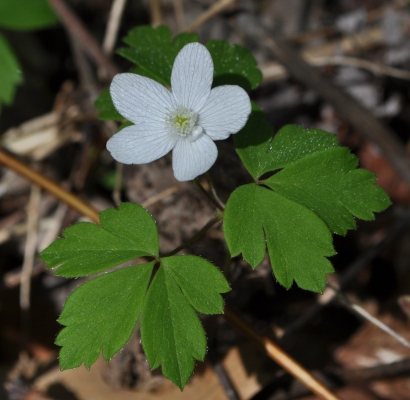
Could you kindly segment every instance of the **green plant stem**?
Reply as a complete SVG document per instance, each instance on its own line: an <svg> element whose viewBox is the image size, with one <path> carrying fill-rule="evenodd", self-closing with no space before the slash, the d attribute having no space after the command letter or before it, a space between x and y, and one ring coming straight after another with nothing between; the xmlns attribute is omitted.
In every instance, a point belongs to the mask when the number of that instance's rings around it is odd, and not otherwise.
<svg viewBox="0 0 410 400"><path fill-rule="evenodd" d="M207 172L206 175L207 180L210 187L211 193L211 194L216 202L219 204L221 208L219 209L223 210L225 209L225 205L219 197L216 191L215 186L213 182L213 180L209 172Z"/></svg>
<svg viewBox="0 0 410 400"><path fill-rule="evenodd" d="M195 234L188 240L170 252L160 255L161 258L168 257L173 255L177 253L183 249L193 244L197 241L214 225L218 222L220 222L223 218L223 213L221 212L217 212L217 214L200 230Z"/></svg>
<svg viewBox="0 0 410 400"><path fill-rule="evenodd" d="M224 205L222 205L218 202L219 198L218 199L214 198L213 194L210 193L203 187L198 178L195 178L194 181L195 184L200 190L210 201L217 209L223 212L224 210Z"/></svg>

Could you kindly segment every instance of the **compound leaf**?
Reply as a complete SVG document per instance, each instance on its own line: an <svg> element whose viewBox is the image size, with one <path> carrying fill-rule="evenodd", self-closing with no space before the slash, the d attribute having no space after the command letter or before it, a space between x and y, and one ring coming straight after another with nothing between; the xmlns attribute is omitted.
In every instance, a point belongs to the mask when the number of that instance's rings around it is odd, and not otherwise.
<svg viewBox="0 0 410 400"><path fill-rule="evenodd" d="M139 26L129 31L128 35L124 38L124 42L130 46L129 48L122 48L118 50L118 53L137 65L132 72L151 78L166 86L170 86L171 73L174 61L178 53L186 44L199 41L196 33L182 33L172 39L170 29L165 26L160 26L156 28L149 26Z"/></svg>
<svg viewBox="0 0 410 400"><path fill-rule="evenodd" d="M353 216L366 220L374 220L374 212L380 212L390 205L390 201L384 190L375 185L376 176L370 172L363 169L357 169L358 159L346 148L338 147L315 153L300 159L283 169L263 182L278 193L304 205L313 211L324 220L332 232L343 235L350 229L354 229L356 225Z"/></svg>
<svg viewBox="0 0 410 400"><path fill-rule="evenodd" d="M61 370L77 367L83 363L88 370L96 361L101 351L106 362L128 342L135 328L136 323L141 312L144 298L153 268L154 262L144 264L125 268L100 276L85 283L75 290L68 298L58 322L65 326L59 334L56 340L57 345L62 346L59 358Z"/></svg>
<svg viewBox="0 0 410 400"><path fill-rule="evenodd" d="M226 40L212 40L207 42L206 46L212 56L214 64L214 79L213 86L228 85L238 85L247 91L257 88L262 80L262 73L257 67L257 63L251 52L245 48L239 45L230 45Z"/></svg>
<svg viewBox="0 0 410 400"><path fill-rule="evenodd" d="M332 244L332 236L325 223L314 213L305 207L276 193L269 189L253 184L238 187L231 195L228 201L224 215L224 231L228 246L233 257L242 253L245 260L255 267L261 262L265 254L265 236L273 272L277 280L286 288L290 288L294 280L303 289L322 293L326 280L326 273L333 273L333 268L327 257L335 254Z"/></svg>
<svg viewBox="0 0 410 400"><path fill-rule="evenodd" d="M80 222L63 231L64 238L57 239L40 254L40 258L51 268L59 266L55 274L67 277L78 277L96 273L141 256L157 256L159 250L158 235L155 223L150 214L141 205L130 203L122 203L118 209L110 209L103 211L100 215L100 226L89 222Z"/></svg>
<svg viewBox="0 0 410 400"><path fill-rule="evenodd" d="M141 333L143 348L152 369L162 365L162 373L182 389L186 384L191 376L194 368L194 359L203 360L206 352L206 337L201 323L194 309L207 313L221 313L223 309L222 299L219 293L230 290L228 284L221 273L211 264L205 260L195 256L174 256L161 259L161 266L157 272L149 288L144 304L141 320Z"/></svg>

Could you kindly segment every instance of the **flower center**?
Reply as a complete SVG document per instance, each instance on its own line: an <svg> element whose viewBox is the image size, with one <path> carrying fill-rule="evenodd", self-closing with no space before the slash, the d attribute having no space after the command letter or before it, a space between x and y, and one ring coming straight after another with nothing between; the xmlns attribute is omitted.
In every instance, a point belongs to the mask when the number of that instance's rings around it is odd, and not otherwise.
<svg viewBox="0 0 410 400"><path fill-rule="evenodd" d="M193 111L187 108L179 106L176 109L169 111L166 117L166 123L176 135L186 138L187 137L195 138L202 133L202 128L197 125L198 115Z"/></svg>

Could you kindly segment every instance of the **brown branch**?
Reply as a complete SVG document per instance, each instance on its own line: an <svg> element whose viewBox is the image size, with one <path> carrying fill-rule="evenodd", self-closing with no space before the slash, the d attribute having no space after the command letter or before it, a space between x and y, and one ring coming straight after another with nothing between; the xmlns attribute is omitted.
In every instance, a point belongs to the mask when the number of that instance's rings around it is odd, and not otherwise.
<svg viewBox="0 0 410 400"><path fill-rule="evenodd" d="M328 400L338 400L339 398L331 392L321 383L299 364L285 353L282 349L275 344L268 338L260 335L248 324L227 306L225 306L224 313L224 317L230 324L252 342L265 351L267 355L300 381L313 392L321 398Z"/></svg>
<svg viewBox="0 0 410 400"><path fill-rule="evenodd" d="M233 4L235 0L219 0L214 4L210 7L193 22L183 30L187 32L192 32L196 30L201 26L207 21L227 8Z"/></svg>
<svg viewBox="0 0 410 400"><path fill-rule="evenodd" d="M16 158L6 153L4 150L0 149L0 163L17 173L21 175L28 180L37 185L68 205L79 213L89 218L94 222L98 223L99 219L99 213L87 203L72 193L63 188L59 185L41 174L35 171Z"/></svg>
<svg viewBox="0 0 410 400"><path fill-rule="evenodd" d="M111 7L109 18L102 47L105 55L111 55L113 51L120 25L121 20L125 7L127 0L114 0Z"/></svg>
<svg viewBox="0 0 410 400"><path fill-rule="evenodd" d="M27 207L27 233L24 251L24 259L21 273L20 288L21 327L22 331L22 349L25 351L27 347L29 335L30 323L30 302L31 280L36 250L38 231L39 210L41 199L41 191L39 187L35 185L31 185L31 189L30 198Z"/></svg>
<svg viewBox="0 0 410 400"><path fill-rule="evenodd" d="M151 24L154 28L162 24L163 19L161 5L160 0L151 0L149 1L150 7L151 20Z"/></svg>
<svg viewBox="0 0 410 400"><path fill-rule="evenodd" d="M173 0L174 11L178 29L181 33L184 29L185 25L185 16L182 0Z"/></svg>
<svg viewBox="0 0 410 400"><path fill-rule="evenodd" d="M98 43L89 32L71 9L67 6L63 0L48 0L50 4L55 11L62 23L69 33L79 44L84 52L90 56L95 62L99 66L103 68L111 79L120 72L116 66L102 51Z"/></svg>
<svg viewBox="0 0 410 400"><path fill-rule="evenodd" d="M387 66L363 59L352 57L328 55L311 57L307 53L303 55L304 60L314 67L322 67L330 65L337 66L348 66L366 70L376 75L383 75L405 80L410 80L410 72L405 70ZM284 79L289 76L286 69L283 66L276 62L270 62L259 67L263 75L263 82L264 84Z"/></svg>

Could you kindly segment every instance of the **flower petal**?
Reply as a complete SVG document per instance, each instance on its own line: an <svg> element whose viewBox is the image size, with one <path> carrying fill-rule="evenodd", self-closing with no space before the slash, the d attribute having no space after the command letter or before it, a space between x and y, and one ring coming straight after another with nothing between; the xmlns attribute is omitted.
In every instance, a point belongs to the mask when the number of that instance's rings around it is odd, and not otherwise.
<svg viewBox="0 0 410 400"><path fill-rule="evenodd" d="M199 125L203 127L207 135L214 140L222 140L227 138L230 134L234 134L244 127L247 121L251 111L251 104L248 94L241 87L233 85L218 86L212 90L208 100L199 114Z"/></svg>
<svg viewBox="0 0 410 400"><path fill-rule="evenodd" d="M206 47L199 43L190 43L183 47L176 57L172 71L171 80L172 91L179 106L189 108L198 113L204 104L210 95L214 69L212 58Z"/></svg>
<svg viewBox="0 0 410 400"><path fill-rule="evenodd" d="M111 84L110 89L111 96L115 107L121 115L130 121L136 124L141 122L156 121L161 122L165 121L165 115L168 109L173 108L173 96L165 87L152 79L131 73L123 73L115 76Z"/></svg>
<svg viewBox="0 0 410 400"><path fill-rule="evenodd" d="M107 147L114 159L124 164L142 164L151 162L167 154L175 145L177 138L171 133L167 131L161 124L155 123L141 123L141 124L130 126L123 129L108 140Z"/></svg>
<svg viewBox="0 0 410 400"><path fill-rule="evenodd" d="M185 139L178 140L173 151L173 167L175 178L180 181L186 181L191 180L209 170L216 160L218 152L215 144L207 135L203 135L193 142Z"/></svg>

